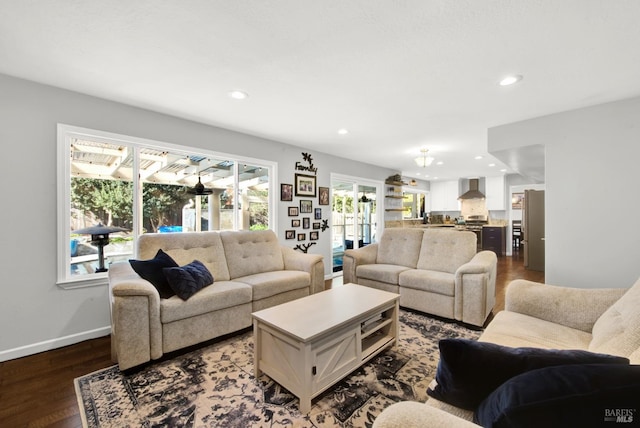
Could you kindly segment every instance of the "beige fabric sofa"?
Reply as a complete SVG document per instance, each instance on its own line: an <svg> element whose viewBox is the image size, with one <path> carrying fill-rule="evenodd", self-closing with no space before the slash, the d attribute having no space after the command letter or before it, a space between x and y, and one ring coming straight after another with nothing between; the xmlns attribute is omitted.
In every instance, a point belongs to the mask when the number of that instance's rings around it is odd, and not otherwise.
<svg viewBox="0 0 640 428"><path fill-rule="evenodd" d="M555 286L523 280L516 280L510 283L506 293L505 310L498 313L478 340L514 347L536 347L548 349L578 349L627 357L631 364L640 364L640 278L630 289L581 289ZM377 428L449 427L478 427L471 422L473 413L430 398L427 403L399 402L387 408L377 418L373 426Z"/></svg>
<svg viewBox="0 0 640 428"><path fill-rule="evenodd" d="M160 248L182 266L199 259L214 276L214 283L184 301L177 296L162 300L155 287L136 273L127 262L113 264L109 271L109 283L112 321L112 357L122 370L159 358L164 354L248 327L252 324L250 313L324 290L324 264L321 256L301 253L280 245L274 231L253 231L192 232L142 235L138 241L137 259L152 259Z"/></svg>
<svg viewBox="0 0 640 428"><path fill-rule="evenodd" d="M466 231L407 228L386 228L378 242L358 249L346 250L343 260L344 281L372 287L400 294L400 306L478 326L482 326L493 308L495 301L495 289L497 258L493 251L477 251L475 233Z"/></svg>

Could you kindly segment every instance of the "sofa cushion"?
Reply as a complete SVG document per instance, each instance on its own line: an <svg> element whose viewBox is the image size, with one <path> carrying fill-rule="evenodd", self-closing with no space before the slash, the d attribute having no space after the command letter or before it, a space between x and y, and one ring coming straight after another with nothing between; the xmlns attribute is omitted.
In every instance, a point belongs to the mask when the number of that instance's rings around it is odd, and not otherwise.
<svg viewBox="0 0 640 428"><path fill-rule="evenodd" d="M259 300L290 291L302 288L310 287L310 274L302 271L275 271L271 272L265 272L238 278L233 281L244 283L250 285L253 290L252 300Z"/></svg>
<svg viewBox="0 0 640 428"><path fill-rule="evenodd" d="M593 326L592 335L593 337L588 349L594 352L601 352L625 356L629 356L640 348L640 301L640 278L625 294L600 316Z"/></svg>
<svg viewBox="0 0 640 428"><path fill-rule="evenodd" d="M213 284L203 289L185 301L176 296L167 299L163 299L160 303L160 320L164 324L193 317L215 311L252 302L252 290L249 285L237 282L229 281L216 281Z"/></svg>
<svg viewBox="0 0 640 428"><path fill-rule="evenodd" d="M428 389L428 395L456 406L471 410L477 407L490 393L507 380L521 373L539 368L560 365L593 363L610 364L629 364L629 359L609 355L597 354L582 350L550 350L535 348L512 348L496 344L464 339L444 339L439 342L440 358L436 375L437 386Z"/></svg>
<svg viewBox="0 0 640 428"><path fill-rule="evenodd" d="M184 300L187 300L201 289L212 284L214 280L212 275L208 270L201 262L195 260L187 265L179 267L173 267L163 268L163 271L171 288L177 296Z"/></svg>
<svg viewBox="0 0 640 428"><path fill-rule="evenodd" d="M418 269L455 273L458 268L471 260L477 251L476 240L477 239L475 233L466 231L425 229L421 245L420 255L417 264Z"/></svg>
<svg viewBox="0 0 640 428"><path fill-rule="evenodd" d="M579 365L549 367L530 371L515 377L504 383L486 398L474 412L474 421L485 427L582 427L626 425L637 423L640 392L640 366L587 364Z"/></svg>
<svg viewBox="0 0 640 428"><path fill-rule="evenodd" d="M368 279L395 285L399 285L399 277L401 273L410 270L410 268L401 265L389 264L373 264L369 265L361 265L356 267L356 277L361 278Z"/></svg>
<svg viewBox="0 0 640 428"><path fill-rule="evenodd" d="M421 249L423 230L414 228L389 228L385 229L379 242L377 257L376 263L381 264L399 265L412 268L416 268Z"/></svg>
<svg viewBox="0 0 640 428"><path fill-rule="evenodd" d="M479 340L483 342L490 342L513 347L534 347L552 349L587 349L591 340L591 334L583 331L519 313L507 311L499 311L486 328Z"/></svg>
<svg viewBox="0 0 640 428"><path fill-rule="evenodd" d="M455 275L450 273L438 271L430 271L419 269L403 271L399 277L399 285L403 287L450 296L454 296L455 292Z"/></svg>
<svg viewBox="0 0 640 428"><path fill-rule="evenodd" d="M130 259L129 261L132 268L139 276L148 281L157 289L161 298L165 299L175 295L175 293L170 286L164 273L162 268L175 267L180 266L174 261L172 257L165 253L162 249L158 249L154 257L148 260L140 260Z"/></svg>
<svg viewBox="0 0 640 428"><path fill-rule="evenodd" d="M230 277L233 279L259 273L284 270L284 264L282 252L278 239L274 232L270 230L264 230L262 231L225 231L220 233L228 266Z"/></svg>
<svg viewBox="0 0 640 428"><path fill-rule="evenodd" d="M222 281L230 279L227 263L220 235L220 232L212 231L198 232L158 233L143 234L138 239L138 256L142 258L150 257L149 253L155 253L156 249L161 248L175 260L180 265L185 265L194 260L198 260L202 262L212 274L216 281Z"/></svg>

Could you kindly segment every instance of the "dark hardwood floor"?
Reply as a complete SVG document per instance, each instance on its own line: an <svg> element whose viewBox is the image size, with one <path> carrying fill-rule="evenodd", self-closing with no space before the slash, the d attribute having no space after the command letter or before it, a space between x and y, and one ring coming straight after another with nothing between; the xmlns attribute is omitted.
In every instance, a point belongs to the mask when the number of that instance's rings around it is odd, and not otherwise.
<svg viewBox="0 0 640 428"><path fill-rule="evenodd" d="M107 336L58 349L22 358L0 363L0 427L82 427L73 381L77 377L112 365L110 358L110 338ZM506 286L512 279L521 278L540 282L544 282L544 273L524 269L521 251L514 253L514 257L500 257L498 263L496 312L504 308L504 294ZM333 281L327 280L324 288L331 288Z"/></svg>

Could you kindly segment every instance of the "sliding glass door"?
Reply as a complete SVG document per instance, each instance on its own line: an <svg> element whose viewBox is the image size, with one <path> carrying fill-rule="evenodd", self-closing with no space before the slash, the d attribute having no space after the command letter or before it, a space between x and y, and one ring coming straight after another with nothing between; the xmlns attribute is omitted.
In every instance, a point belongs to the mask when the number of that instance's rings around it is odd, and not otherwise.
<svg viewBox="0 0 640 428"><path fill-rule="evenodd" d="M334 274L342 271L342 260L345 249L360 248L376 241L379 221L377 202L381 191L381 183L372 182L360 179L335 175L332 177L332 266Z"/></svg>

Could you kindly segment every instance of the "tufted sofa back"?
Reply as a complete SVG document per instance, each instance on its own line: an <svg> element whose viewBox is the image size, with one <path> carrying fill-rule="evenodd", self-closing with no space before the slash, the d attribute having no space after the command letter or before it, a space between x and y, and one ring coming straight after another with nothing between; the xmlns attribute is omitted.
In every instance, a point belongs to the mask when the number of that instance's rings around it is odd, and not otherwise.
<svg viewBox="0 0 640 428"><path fill-rule="evenodd" d="M262 231L224 231L220 233L230 275L231 279L264 272L284 270L284 261L280 244L274 232L270 230L264 230Z"/></svg>
<svg viewBox="0 0 640 428"><path fill-rule="evenodd" d="M632 287L617 301L605 311L595 323L592 330L592 340L589 346L589 351L600 353L604 353L628 357L632 364L640 364L640 279L638 279Z"/></svg>
<svg viewBox="0 0 640 428"><path fill-rule="evenodd" d="M199 232L157 233L142 234L138 240L138 258L144 260L152 259L160 248L168 254L181 266L188 264L195 260L201 261L213 275L215 281L229 280L230 276L220 233L215 231Z"/></svg>
<svg viewBox="0 0 640 428"><path fill-rule="evenodd" d="M474 232L451 230L428 229L424 231L419 259L417 263L417 269L431 270L450 273L454 274L460 266L470 261L475 255L477 251L476 236Z"/></svg>
<svg viewBox="0 0 640 428"><path fill-rule="evenodd" d="M384 231L380 240L378 250L376 262L380 264L390 264L410 267L415 269L420 251L420 247L422 242L423 230L415 228L387 228Z"/></svg>

